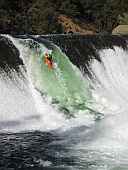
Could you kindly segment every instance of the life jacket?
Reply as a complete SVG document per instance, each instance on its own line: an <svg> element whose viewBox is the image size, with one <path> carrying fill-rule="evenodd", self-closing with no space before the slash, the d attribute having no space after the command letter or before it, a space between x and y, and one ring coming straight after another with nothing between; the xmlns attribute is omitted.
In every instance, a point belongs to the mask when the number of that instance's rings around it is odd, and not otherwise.
<svg viewBox="0 0 128 170"><path fill-rule="evenodd" d="M49 69L53 69L53 61L51 57L48 57L50 56L46 53L45 55L44 62L48 67Z"/></svg>

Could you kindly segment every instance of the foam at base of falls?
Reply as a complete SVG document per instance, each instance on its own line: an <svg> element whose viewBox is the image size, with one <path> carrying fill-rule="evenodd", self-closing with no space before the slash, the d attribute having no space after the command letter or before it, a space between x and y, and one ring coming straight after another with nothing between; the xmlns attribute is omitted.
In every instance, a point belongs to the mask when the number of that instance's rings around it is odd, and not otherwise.
<svg viewBox="0 0 128 170"><path fill-rule="evenodd" d="M118 169L122 170L127 169L128 155L128 134L127 136L128 126L127 124L128 120L127 108L128 76L128 71L127 67L128 57L127 59L128 53L121 48L115 46L114 50L110 49L104 49L99 51L101 62L99 62L95 59L90 62L90 68L93 78L89 80L90 88L92 91L93 100L91 104L91 108L100 112L104 113L105 117L99 121L95 121L91 115L87 114L88 115L79 114L77 118L67 120L62 113L58 112L50 106L48 100L46 104L42 99L40 95L33 87L30 80L22 89L21 87L23 83L21 78L19 79L16 74L13 74L14 80L9 80L5 75L1 76L0 83L0 87L2 96L0 96L0 104L4 103L4 107L0 107L0 119L6 123L1 128L1 130L12 130L13 132L17 131L30 130L39 130L43 131L56 129L62 140L56 140L52 139L52 146L56 149L59 145L60 152L57 151L58 158L55 154L55 159L58 160L63 159L63 149L60 149L60 146L66 146L65 152L66 156L68 153L68 158L76 158L75 162L79 166L72 169L76 169L107 170ZM13 81L18 78L19 86L21 88L17 88L17 84ZM49 149L49 142L46 148L48 153ZM13 126L7 121L10 120L13 122ZM26 111L28 115L28 119L26 119ZM64 163L62 168L65 168L65 161ZM21 104L24 100L26 104ZM15 125L15 120L19 122ZM43 162L44 163L48 164L51 162ZM36 132L34 135L36 139ZM4 111L7 109L7 112Z"/></svg>
<svg viewBox="0 0 128 170"><path fill-rule="evenodd" d="M92 91L93 100L90 104L90 108L91 108L97 112L100 112L105 114L106 115L112 115L121 112L126 109L127 98L126 94L128 90L127 89L127 69L126 64L128 60L127 59L127 52L125 52L122 48L116 47L114 48L116 49L109 49L101 50L99 51L100 57L102 62L101 63L94 59L90 64L91 71L93 76L93 80L90 80L89 82L93 88L91 89ZM87 110L87 116L82 114L78 114L76 119L69 120L65 119L65 117L63 113L59 113L57 110L52 108L49 103L44 102L41 98L40 94L35 90L32 84L30 79L30 75L26 77L29 79L29 84L27 85L31 100L26 99L21 98L26 101L27 104L27 100L30 101L29 105L30 105L32 99L33 103L36 105L32 104L34 107L34 113L31 113L33 115L40 115L40 117L37 124L33 126L34 128L34 126L40 129L55 129L61 127L66 125L64 124L69 124L74 120L76 121L78 119L79 122L86 122L85 124L89 124L87 122L86 120L82 121L79 120L83 118L84 117L89 117L88 112ZM16 47L20 49L20 56L23 60L25 58L21 55L25 52L27 56L27 49L25 48L21 45L16 40L11 37L11 42L12 40ZM94 116L90 115L91 123ZM49 118L51 123L47 125ZM44 123L44 127L43 127L42 123L43 121ZM33 111L31 111L30 110L28 115ZM11 36L7 36L8 39ZM12 89L12 86L8 88ZM29 108L30 107L28 106L25 108ZM19 82L21 81L19 78ZM14 78L15 80L15 75ZM123 88L123 93L122 91ZM33 99L34 96L34 101Z"/></svg>
<svg viewBox="0 0 128 170"><path fill-rule="evenodd" d="M101 62L99 62L95 59L90 63L91 73L93 77L93 78L90 82L93 88L92 87L92 92L94 100L93 107L100 111L101 112L105 115L104 119L98 124L94 133L97 137L94 141L86 145L85 149L95 150L99 150L105 152L106 150L111 153L113 150L114 154L121 154L123 155L124 152L128 152L127 150L128 136L126 132L128 131L128 126L127 124L128 120L128 116L127 112L128 108L127 106L128 96L128 69L127 65L128 61L128 51L124 51L123 49L118 47L114 47L114 49L106 49L99 51ZM79 149L81 144L80 143L78 147ZM84 145L82 142L82 146Z"/></svg>
<svg viewBox="0 0 128 170"><path fill-rule="evenodd" d="M74 127L78 125L84 124L88 125L93 123L93 117L92 117L88 115L83 116L84 119L80 119L80 117L79 117L75 119L69 120L65 118L64 114L59 112L51 106L49 102L43 101L43 100L39 92L35 90L32 84L26 80L23 80L16 72L12 71L11 70L12 78L13 79L9 79L6 73L1 74L0 81L0 131L3 132L10 131L14 132L23 131L30 130L28 131L35 130L39 130L43 131L52 130L56 129L61 128L64 130Z"/></svg>

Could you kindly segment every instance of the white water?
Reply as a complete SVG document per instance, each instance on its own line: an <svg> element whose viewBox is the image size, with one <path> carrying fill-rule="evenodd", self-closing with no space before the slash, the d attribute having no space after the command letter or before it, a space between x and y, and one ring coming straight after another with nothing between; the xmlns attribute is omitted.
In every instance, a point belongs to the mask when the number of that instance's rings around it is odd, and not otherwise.
<svg viewBox="0 0 128 170"><path fill-rule="evenodd" d="M99 51L100 56L103 63L101 63L94 59L90 64L91 71L93 75L93 80L89 81L93 97L92 108L100 112L104 113L105 117L104 119L97 122L94 121L91 115L80 115L74 119L66 120L64 115L58 112L51 107L49 103L46 104L42 99L40 95L34 88L29 77L29 72L26 76L28 80L26 83L13 72L14 78L19 82L20 88L12 81L7 78L4 74L1 75L0 82L0 121L5 122L3 127L1 126L1 131L13 131L36 130L41 130L43 131L56 129L60 128L63 132L70 129L70 130L74 127L79 127L83 125L90 127L88 130L78 131L69 133L69 135L66 139L66 143L70 142L70 139L74 137L76 138L80 138L80 142L75 146L70 154L73 155L77 155L81 160L81 162L85 160L92 161L96 161L97 165L91 167L91 170L106 170L111 169L116 166L127 166L128 156L128 133L127 135L128 127L128 104L127 106L128 96L127 94L128 90L128 53L119 47L115 47L115 50L107 49ZM14 121L19 122L14 126L10 125L10 123L8 127L8 121ZM23 60L23 52L27 52L22 48L20 47L21 57ZM6 79L7 81L3 80Z"/></svg>
<svg viewBox="0 0 128 170"><path fill-rule="evenodd" d="M95 81L93 86L95 90L95 97L97 101L98 102L104 106L107 107L102 109L105 113L107 108L111 111L109 112L114 112L113 114L119 111L119 112L123 111L124 112L128 110L127 104L128 100L128 94L127 96L128 90L128 66L127 68L128 62L128 51L124 51L124 50L118 47L115 47L114 50L110 49L100 51L99 53L101 57L102 63L101 65L97 60L95 60L93 61L91 65L91 66Z"/></svg>
<svg viewBox="0 0 128 170"><path fill-rule="evenodd" d="M128 51L125 51L119 47L115 47L114 50L109 49L103 50L99 52L102 60L102 64L95 60L91 63L92 73L94 76L94 82L91 84L94 88L93 95L96 101L95 107L101 111L105 114L105 118L91 128L89 133L86 132L80 136L86 136L86 138L80 142L76 147L75 145L75 150L73 154L77 154L78 157L81 157L83 162L85 160L90 162L94 161L98 163L94 166L90 167L91 170L120 170L127 169L128 165L128 107L128 103L127 105L128 97Z"/></svg>
<svg viewBox="0 0 128 170"><path fill-rule="evenodd" d="M10 131L16 132L21 131L30 130L39 130L44 131L58 129L66 130L72 127L84 125L88 125L88 126L95 122L93 117L94 116L88 115L88 111L87 110L87 115L78 116L77 118L73 118L69 120L67 119L63 113L60 113L54 108L50 105L50 98L46 99L42 99L41 95L40 94L34 87L31 81L31 77L29 71L29 69L27 69L27 73L21 70L21 71L25 76L27 80L24 83L24 80L19 77L15 71L11 69L11 73L13 78L12 80L7 77L5 73L1 74L0 84L1 94L0 98L0 102L2 106L0 109L0 114L1 124L0 130L1 132ZM31 51L26 47L21 45L17 40L7 35L5 37L9 38L20 51L20 58L25 62L23 63L28 63L29 68L28 52L30 56ZM14 83L16 79L17 83ZM21 89L18 87L21 86Z"/></svg>
<svg viewBox="0 0 128 170"><path fill-rule="evenodd" d="M61 113L54 109L50 106L50 101L49 103L47 99L47 102L43 100L38 91L35 90L31 82L32 81L25 81L20 77L19 77L15 71L12 71L12 75L14 76L12 80L7 77L6 73L1 74L0 81L0 125L1 123L0 130L2 132L9 131L18 132L16 131L35 130L40 130L44 131L56 129L61 127L65 128L62 130L72 127L83 124L88 124L92 123L91 118L92 117L88 115L82 116L86 119L84 120L79 118L70 120L65 119L65 116Z"/></svg>
<svg viewBox="0 0 128 170"><path fill-rule="evenodd" d="M119 144L120 147L124 147L124 144L127 144L128 140L128 134L126 133L128 130L128 104L127 106L128 98L128 51L124 51L124 50L118 47L115 47L114 50L110 49L106 49L99 52L102 62L102 63L98 62L97 60L93 60L93 61L94 62L90 63L91 67L91 71L93 75L93 81L89 81L93 87L93 92L94 101L96 101L93 107L96 107L96 109L105 114L105 118L99 123L101 127L101 128L100 132L104 133L99 135L102 136L100 140L98 139L99 146L101 149L101 145L105 146L107 140L107 148L109 145L108 140L109 141L118 143L123 142L121 145ZM113 145L109 144L113 147L118 147L118 145ZM97 141L94 142L96 142L94 146L97 147ZM101 143L102 140L102 145Z"/></svg>
<svg viewBox="0 0 128 170"><path fill-rule="evenodd" d="M28 81L27 81L26 85L21 78L17 76L15 72L12 71L12 75L14 72L13 78L17 80L22 88L22 90L19 90L13 81L7 79L8 85L2 79L2 74L1 76L0 85L2 90L2 94L0 100L2 106L0 112L2 116L1 120L7 121L10 120L17 120L25 117L29 115L35 115L40 118L37 120L35 124L28 124L27 128L30 130L34 128L35 129L45 130L56 129L62 127L71 126L79 126L84 124L87 125L94 123L93 116L89 115L78 114L78 116L76 119L66 120L64 115L51 107L49 102L44 101L41 97L39 93L35 90L31 81L30 75L28 69L28 74L24 73ZM91 71L93 75L93 80L89 80L93 98L93 100L90 106L93 109L102 113L107 117L110 116L118 117L119 114L124 115L127 111L127 104L128 98L127 94L128 90L128 81L127 76L128 70L127 65L128 61L127 56L128 53L119 47L115 47L115 50L109 49L98 51L101 57L102 63L100 63L96 60L93 60L90 64ZM9 36L5 36L10 39L20 51L20 58L26 63L27 56L30 51L26 48L20 44L19 44L17 40ZM6 103L2 103L3 99L7 98ZM19 102L15 105L15 97ZM24 127L21 126L20 130L25 130ZM11 114L7 111L12 108ZM13 106L11 108L11 102L13 102ZM23 108L22 104L25 103ZM7 77L4 74L3 77ZM48 125L47 122L51 122ZM12 100L9 99L12 98Z"/></svg>

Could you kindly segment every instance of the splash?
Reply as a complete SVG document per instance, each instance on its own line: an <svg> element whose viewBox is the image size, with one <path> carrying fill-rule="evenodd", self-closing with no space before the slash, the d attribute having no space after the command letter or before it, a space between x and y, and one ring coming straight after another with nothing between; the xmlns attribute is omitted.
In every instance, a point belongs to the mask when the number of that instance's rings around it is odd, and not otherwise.
<svg viewBox="0 0 128 170"><path fill-rule="evenodd" d="M78 115L74 118L71 114L72 119L67 119L68 115L64 113L64 110L60 110L55 106L51 98L44 95L44 86L39 83L45 80L40 79L42 74L42 70L40 70L39 63L36 66L35 61L33 66L32 62L36 59L35 53L42 56L42 50L46 50L49 52L43 45L41 49L41 54L40 51L39 44L35 43L34 45L32 40L29 39L29 44L30 50L27 45L28 40L23 41L19 39L18 40L6 35L6 37L10 39L20 51L20 58L24 61L25 65L27 64L26 68L27 72L22 68L20 69L21 75L24 75L25 80L21 78L20 74L10 69L11 79L6 75L6 71L1 74L0 86L2 90L0 100L2 106L0 110L1 122L0 131L13 131L13 132L29 130L40 130L44 131L56 129L60 128L64 129L68 129L72 127L78 126L82 124L89 126L94 122L94 118L92 114L91 116L88 109L84 110L84 114L81 114L81 112L77 113ZM67 90L65 79L61 76L63 72L62 73L56 63L56 70L52 76L58 80L58 83L61 89L64 89L62 94L68 91ZM74 70L78 70L69 62L68 65L71 66L71 73L74 74ZM78 78L77 80L82 80L83 78L78 71L76 78ZM46 73L50 70L44 65L45 70L46 68ZM35 72L33 73L33 69L36 69L40 72ZM70 90L72 90L72 86L69 83ZM57 91L56 86L53 92ZM39 56L38 57L39 60L43 60ZM7 98L5 102L2 101ZM75 97L72 101L77 99ZM72 97L69 94L68 97ZM78 89L73 89L74 91ZM75 81L76 79L72 79ZM85 99L81 101L85 101ZM39 77L39 79L36 78ZM87 102L87 97L86 100Z"/></svg>
<svg viewBox="0 0 128 170"><path fill-rule="evenodd" d="M56 46L50 42L43 40L43 43L39 43L34 41L30 39L25 39L27 40L19 40L18 49L19 49L27 69L28 74L35 88L40 92L42 96L45 100L49 100L50 104L55 108L57 108L61 111L65 113L68 117L77 115L78 111L79 113L81 112L86 113L86 109L87 110L89 111L87 106L89 101L90 99L91 101L91 93L90 93L88 81L87 82L78 68L71 63L66 55ZM49 55L51 55L54 63L53 69L49 69L45 63L44 61L44 57L46 53ZM13 42L15 41L14 39Z"/></svg>
<svg viewBox="0 0 128 170"><path fill-rule="evenodd" d="M6 122L6 128L3 123L1 129L6 129L6 130L10 129L10 121L7 128L7 120L13 120L13 126L14 124L14 120L18 121L19 125L16 124L12 129L25 130L40 130L44 131L54 129L59 133L63 140L53 141L52 145L58 146L58 144L64 145L69 144L70 149L68 153L66 147L66 155L75 157L79 167L73 167L77 169L82 168L94 169L97 170L127 169L128 151L127 147L128 141L128 137L127 133L128 129L127 121L128 123L127 104L128 98L127 94L128 90L128 70L127 66L128 62L128 52L121 48L115 46L113 49L104 49L98 51L101 62L94 59L90 61L89 69L92 76L88 82L91 85L86 87L91 91L91 98L92 102L89 107L102 113L106 116L100 121L94 121L90 114L79 114L77 118L65 119L65 116L59 111L51 106L51 99L42 98L40 91L35 89L35 85L34 77L32 82L31 72L32 70L28 67L26 77L27 82L23 85L23 81L13 71L13 81L9 80L5 74L1 75L0 83L1 91L0 101L1 105L0 110L0 119ZM43 60L43 51L47 50L47 52L51 53L53 49L44 48L45 46L40 47L40 44L36 43L34 49L33 42L28 44L28 39L23 45L23 41L17 42L21 40L15 40L15 44L20 51L20 56L29 67L30 63L31 64L29 56L33 56L32 61L38 52L38 59ZM61 68L56 60L56 70L54 74L58 81L58 85L63 84L63 94L67 92L67 85L65 79L62 75ZM19 83L19 87L13 82L17 79ZM91 99L89 94L89 98L85 98L85 102ZM45 64L46 74L49 70ZM32 115L37 116L38 114L38 118L34 118ZM44 87L40 86L43 90L44 93ZM37 66L33 69L39 69ZM2 102L4 103L4 107L2 107ZM73 65L69 66L74 69ZM8 84L4 82L5 80L9 83ZM22 101L26 102L21 105ZM23 89L19 89L22 85ZM15 101L17 98L17 104ZM4 111L6 107L7 111ZM72 128L76 126L78 128ZM24 45L27 43L27 46ZM28 120L26 117L27 114Z"/></svg>

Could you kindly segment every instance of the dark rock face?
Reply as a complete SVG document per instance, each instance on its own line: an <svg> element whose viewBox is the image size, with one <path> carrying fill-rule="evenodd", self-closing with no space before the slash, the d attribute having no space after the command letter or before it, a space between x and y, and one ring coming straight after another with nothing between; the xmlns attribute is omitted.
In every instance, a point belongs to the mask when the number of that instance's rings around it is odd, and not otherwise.
<svg viewBox="0 0 128 170"><path fill-rule="evenodd" d="M2 69L6 69L10 68L10 69L12 68L16 70L17 72L18 70L18 66L23 64L22 60L17 56L19 56L19 52L15 47L8 39L4 37L0 37L0 68Z"/></svg>

